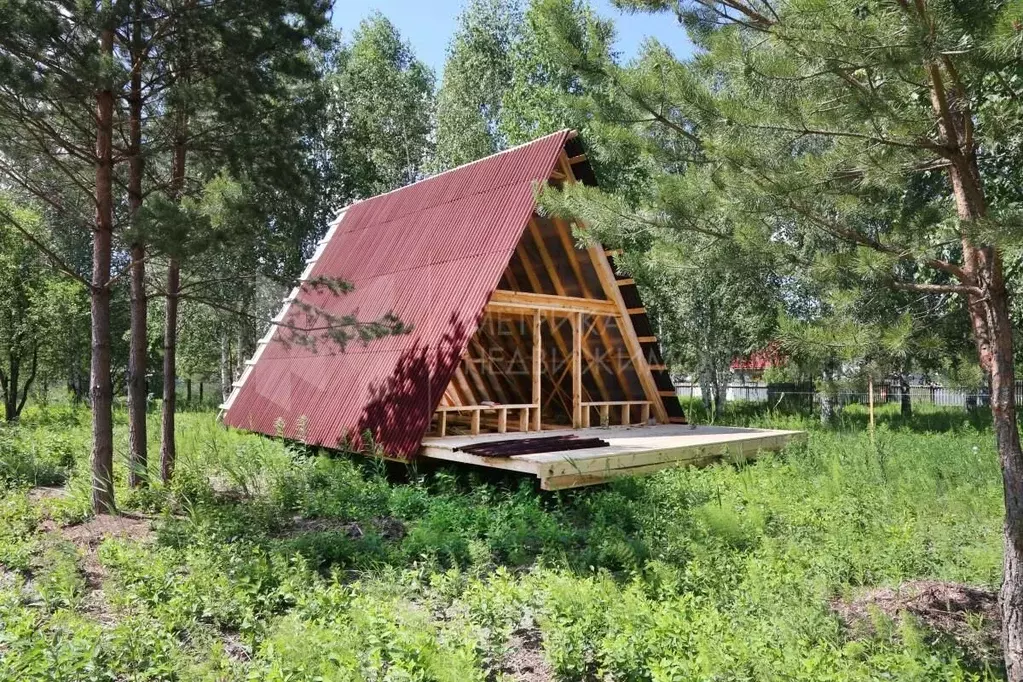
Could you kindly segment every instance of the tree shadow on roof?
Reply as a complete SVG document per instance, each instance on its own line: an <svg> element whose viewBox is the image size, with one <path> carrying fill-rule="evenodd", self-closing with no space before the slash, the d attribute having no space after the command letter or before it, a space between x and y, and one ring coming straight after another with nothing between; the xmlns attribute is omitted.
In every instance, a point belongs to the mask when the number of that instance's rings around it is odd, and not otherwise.
<svg viewBox="0 0 1023 682"><path fill-rule="evenodd" d="M430 427L432 416L463 355L470 335L466 324L453 312L446 323L448 329L435 347L418 343L403 352L392 375L383 382L370 386L371 396L359 421L358 434L349 434L352 441L367 448L366 435L389 456L410 458L417 453L422 438Z"/></svg>

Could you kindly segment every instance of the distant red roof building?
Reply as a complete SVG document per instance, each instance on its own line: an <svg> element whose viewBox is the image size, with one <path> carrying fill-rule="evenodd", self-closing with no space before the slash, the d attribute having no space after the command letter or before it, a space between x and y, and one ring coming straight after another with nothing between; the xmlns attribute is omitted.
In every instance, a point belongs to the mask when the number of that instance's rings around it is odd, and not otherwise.
<svg viewBox="0 0 1023 682"><path fill-rule="evenodd" d="M765 348L754 352L744 357L734 359L730 367L734 371L762 371L769 368L782 366L786 363L780 351L778 344L773 343Z"/></svg>

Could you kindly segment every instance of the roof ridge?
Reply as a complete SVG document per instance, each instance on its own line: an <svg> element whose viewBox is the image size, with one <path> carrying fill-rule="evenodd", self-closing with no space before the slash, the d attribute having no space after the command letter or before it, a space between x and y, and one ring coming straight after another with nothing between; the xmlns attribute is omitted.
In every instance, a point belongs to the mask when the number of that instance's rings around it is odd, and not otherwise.
<svg viewBox="0 0 1023 682"><path fill-rule="evenodd" d="M568 135L572 133L572 128L565 128L558 131L506 149L501 150L492 154L437 173L400 187L367 198L354 201L341 208L332 223L338 223L348 209L354 206L377 198L386 196L434 179L449 173L460 170L507 153L513 152L559 135Z"/></svg>

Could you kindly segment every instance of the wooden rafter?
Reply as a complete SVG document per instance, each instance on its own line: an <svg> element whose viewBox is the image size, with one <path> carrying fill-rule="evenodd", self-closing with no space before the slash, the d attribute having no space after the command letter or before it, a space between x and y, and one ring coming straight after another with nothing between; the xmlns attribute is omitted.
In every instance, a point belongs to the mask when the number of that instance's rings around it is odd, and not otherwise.
<svg viewBox="0 0 1023 682"><path fill-rule="evenodd" d="M588 249L592 261L608 298L615 302L619 308L621 317L622 335L646 395L651 402L658 421L662 423L668 423L668 416L659 392L637 336L619 287L635 283L633 279L618 280L614 271L610 264L602 246L594 245ZM559 165L566 176L566 181L570 183L577 182L565 151L559 157Z"/></svg>
<svg viewBox="0 0 1023 682"><path fill-rule="evenodd" d="M539 251L542 261L559 296L566 297L566 290L557 271L556 266L545 243L540 229L534 217L531 217L529 223L529 231ZM598 389L605 400L610 395L599 371L590 372ZM598 304L613 314L618 313L608 301L602 301L595 299L583 299L590 306ZM581 329L572 331L574 341L572 346L573 354L578 350L577 345L581 346L581 338L576 339ZM572 318L574 326L577 322L581 328L580 311L575 311ZM573 415L576 410L575 401L581 401L581 397L573 396Z"/></svg>
<svg viewBox="0 0 1023 682"><path fill-rule="evenodd" d="M595 298L594 294L590 289L582 271L582 266L571 238L571 227L564 221L556 217L553 222L561 239L562 245L566 252L568 260L585 296L589 298ZM614 346L608 332L606 323L600 318L595 318L593 324L597 329L606 350L610 351ZM614 367L615 374L624 395L628 395L628 384L624 372L619 363L615 362ZM606 401L611 395L603 391L603 397ZM618 314L617 306L614 306L616 318ZM598 368L594 373L599 372Z"/></svg>
<svg viewBox="0 0 1023 682"><path fill-rule="evenodd" d="M517 247L517 252L522 262L525 273L530 282L531 286L538 291L543 290L539 278L520 241ZM571 354L569 346L563 338L557 325L551 324L551 335L563 356L569 358ZM554 395L560 394L560 381L556 380L552 383L555 389ZM571 414L571 406L570 402L562 401L567 413Z"/></svg>

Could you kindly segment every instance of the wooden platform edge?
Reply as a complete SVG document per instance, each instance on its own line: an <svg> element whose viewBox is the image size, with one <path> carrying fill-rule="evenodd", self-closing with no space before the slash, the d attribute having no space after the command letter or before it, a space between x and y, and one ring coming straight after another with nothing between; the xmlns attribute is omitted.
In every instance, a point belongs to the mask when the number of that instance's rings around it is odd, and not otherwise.
<svg viewBox="0 0 1023 682"><path fill-rule="evenodd" d="M669 450L640 453L633 455L642 460L644 455L651 457L661 457L660 461L618 468L605 467L599 470L589 471L578 470L573 473L565 472L565 466L548 469L548 475L537 473L542 489L552 491L601 484L622 477L653 473L660 470L682 466L705 466L725 460L735 463L740 463L755 459L763 452L778 452L789 445L806 442L807 432L791 432L755 440L725 442L696 447L690 446L679 448L680 452ZM571 468L571 461L561 463Z"/></svg>

